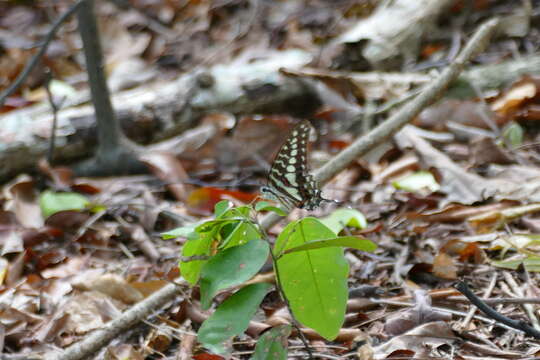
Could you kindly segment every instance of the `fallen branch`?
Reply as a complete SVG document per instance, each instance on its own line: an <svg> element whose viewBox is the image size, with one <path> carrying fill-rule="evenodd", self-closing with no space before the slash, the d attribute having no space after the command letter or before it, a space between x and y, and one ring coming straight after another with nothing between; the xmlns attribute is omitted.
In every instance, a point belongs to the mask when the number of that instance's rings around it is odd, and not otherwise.
<svg viewBox="0 0 540 360"><path fill-rule="evenodd" d="M499 313L489 306L477 296L469 289L467 285L464 281L460 281L455 287L459 291L466 297L468 298L470 302L486 315L494 320L512 328L522 331L526 334L536 339L540 339L540 332L525 322L521 320L517 320L511 319Z"/></svg>
<svg viewBox="0 0 540 360"><path fill-rule="evenodd" d="M187 283L178 284L174 283L170 283L126 311L119 317L109 322L102 328L95 331L82 340L74 344L60 353L52 353L45 356L44 360L76 360L86 358L106 345L121 333L129 330L132 326L149 317L155 311L179 295L181 290Z"/></svg>
<svg viewBox="0 0 540 360"><path fill-rule="evenodd" d="M365 154L389 138L411 121L425 108L434 102L452 82L456 80L468 61L475 55L486 47L491 36L497 28L499 20L495 18L482 24L453 62L443 71L439 77L426 86L416 98L404 106L386 121L373 129L368 133L357 140L316 171L314 175L315 179L321 184L325 183L348 166L359 157ZM281 218L277 215L271 212L260 221L263 228L269 228Z"/></svg>

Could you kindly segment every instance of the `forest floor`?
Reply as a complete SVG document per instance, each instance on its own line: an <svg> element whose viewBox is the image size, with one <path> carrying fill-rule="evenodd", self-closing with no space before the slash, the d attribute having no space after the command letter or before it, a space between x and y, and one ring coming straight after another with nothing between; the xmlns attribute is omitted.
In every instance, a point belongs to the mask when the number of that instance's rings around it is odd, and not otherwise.
<svg viewBox="0 0 540 360"><path fill-rule="evenodd" d="M172 147L140 156L150 171L137 176L75 177L68 162L48 164L46 150L38 155L43 159L0 184L0 347L3 359L39 358L71 346L180 277L178 263L186 237L163 240L161 233L211 219L216 204L225 199L238 206L256 201L278 147L302 118L309 118L314 130L307 163L316 170L372 128L388 119L452 62L481 23L496 16L504 21L503 28L465 68L468 78L460 78L437 103L426 108L405 128L354 162L321 187L323 196L341 204L326 204L312 212L297 208L288 215L290 221L309 216L323 218L338 208L357 209L359 221L346 224L345 235L366 237L378 246L373 252L344 249L349 266L347 312L337 338L330 342L313 332L305 332L315 359L527 359L540 358L540 337L511 327L478 310L455 286L460 280L501 315L540 330L540 134L535 122L540 120L540 1L456 0L432 9L423 1L395 1L403 5L382 9L378 1L150 0L95 2L109 83L113 93L172 82L199 70L211 75L209 87L238 82L249 100L230 93L235 110L219 105L191 120L188 131L214 129L189 141L198 143L181 149ZM199 287L186 287L176 296L89 357L112 359L250 359L263 329L291 321L277 290L270 291L246 332L227 342L228 355L213 355L197 341L197 331L212 312L201 311ZM75 17L66 21L25 83L0 106L0 148L18 142L17 128L7 118L36 105L50 104L47 87L59 108L88 88ZM0 91L8 87L22 70L53 23L72 3L67 1L0 2ZM251 65L262 58L279 65L268 75L303 82L311 91L303 101L290 100L283 109L253 109L248 105L269 92L286 93L286 89L253 86ZM287 339L289 358L306 358L306 351L296 332ZM40 123L35 126L35 140L50 142L50 130ZM264 266L256 280L273 283L272 266ZM489 70L491 65L513 64L522 61L521 70ZM219 292L212 306L222 303L233 290ZM284 227L283 221L268 230L273 240ZM476 83L473 69L488 69ZM21 151L12 159L28 157L31 151ZM73 134L56 133L57 140ZM149 134L126 134L136 139ZM231 63L236 72L224 71ZM159 124L148 127L159 133Z"/></svg>

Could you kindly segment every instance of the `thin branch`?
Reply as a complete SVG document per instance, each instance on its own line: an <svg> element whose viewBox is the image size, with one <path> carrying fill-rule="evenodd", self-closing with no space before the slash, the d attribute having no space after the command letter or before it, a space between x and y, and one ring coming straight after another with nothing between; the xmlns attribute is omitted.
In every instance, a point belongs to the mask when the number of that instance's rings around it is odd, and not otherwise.
<svg viewBox="0 0 540 360"><path fill-rule="evenodd" d="M48 162L52 167L54 160L55 144L58 119L58 111L60 106L63 101L62 99L57 105L51 90L50 85L53 78L52 76L52 72L50 69L47 73L47 78L45 84L45 88L50 106L52 111L53 117L52 127L51 132L49 145L47 157Z"/></svg>
<svg viewBox="0 0 540 360"><path fill-rule="evenodd" d="M485 292L483 296L484 300L490 297L492 292L495 287L497 279L497 275L496 271L493 275L489 285ZM463 321L460 328L464 329L468 328L469 324L471 321L476 311L476 308L471 308L468 313L467 316Z"/></svg>
<svg viewBox="0 0 540 360"><path fill-rule="evenodd" d="M60 26L64 22L80 8L81 4L86 0L78 0L63 14L58 18L52 26L41 45L39 50L30 60L25 66L25 67L10 86L0 94L0 107L4 105L6 98L14 93L18 89L41 59Z"/></svg>
<svg viewBox="0 0 540 360"><path fill-rule="evenodd" d="M388 139L408 123L425 108L434 102L453 81L457 79L468 61L479 52L483 50L487 45L491 36L495 31L499 22L499 18L494 18L481 25L454 61L443 71L439 77L426 86L418 96L405 105L386 121L373 129L368 133L357 140L315 172L314 177L320 184L324 184L354 161ZM275 214L270 213L261 220L261 225L266 228L270 227L281 218Z"/></svg>
<svg viewBox="0 0 540 360"><path fill-rule="evenodd" d="M153 294L124 312L117 318L111 321L101 328L95 331L80 341L72 345L61 353L49 354L44 357L45 360L77 360L86 358L108 344L113 339L119 334L128 330L141 321L149 317L155 311L163 306L168 302L174 300L180 293L183 287L187 286L187 283L183 284L169 283Z"/></svg>
<svg viewBox="0 0 540 360"><path fill-rule="evenodd" d="M488 304L494 305L501 304L540 304L540 298L494 298L490 299L484 299L483 301ZM466 302L470 301L465 297L461 297L455 296L457 297L449 297L443 300L454 302Z"/></svg>
<svg viewBox="0 0 540 360"><path fill-rule="evenodd" d="M477 296L469 289L467 285L464 281L460 281L455 287L459 291L466 297L468 298L470 302L483 312L489 317L501 323L518 330L522 331L526 334L536 339L540 339L540 332L525 322L524 321L511 319L499 313L489 306Z"/></svg>

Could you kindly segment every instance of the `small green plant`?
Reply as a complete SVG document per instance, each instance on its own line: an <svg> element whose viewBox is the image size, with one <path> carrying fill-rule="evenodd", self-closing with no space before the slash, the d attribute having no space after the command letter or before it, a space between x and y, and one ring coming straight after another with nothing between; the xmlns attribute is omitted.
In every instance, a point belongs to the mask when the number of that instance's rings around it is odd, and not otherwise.
<svg viewBox="0 0 540 360"><path fill-rule="evenodd" d="M257 214L262 211L271 211L283 216L286 212L265 202L259 202L254 206L232 207L228 201L222 201L216 205L213 219L188 227L179 228L163 234L164 238L184 237L188 239L183 247L180 265L181 275L193 286L200 284L201 306L204 310L210 308L214 296L222 290L236 286L240 289L218 306L213 314L202 325L198 333L198 339L206 347L219 355L227 352L225 345L226 341L246 330L251 319L272 285L264 283L241 285L259 271L270 256L275 270L277 287L291 312L294 327L297 322L313 329L326 339L332 340L337 336L344 320L348 292L347 281L349 266L345 259L343 247L350 247L365 251L373 251L377 246L366 238L351 236L338 236L345 226L364 227L366 222L362 214L355 210L341 209L322 219L308 217L289 223L278 236L273 246L257 220ZM266 336L261 336L254 357L258 359L286 359L287 351L283 340L291 332L289 327L277 328ZM266 351L273 352L271 358Z"/></svg>

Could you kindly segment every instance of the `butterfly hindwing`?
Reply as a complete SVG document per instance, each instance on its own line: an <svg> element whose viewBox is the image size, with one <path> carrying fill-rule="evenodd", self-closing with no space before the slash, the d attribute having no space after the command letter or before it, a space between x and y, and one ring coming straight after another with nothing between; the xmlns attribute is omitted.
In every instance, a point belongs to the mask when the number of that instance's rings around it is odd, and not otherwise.
<svg viewBox="0 0 540 360"><path fill-rule="evenodd" d="M305 120L296 126L278 152L275 158L268 176L268 183L269 187L265 187L263 191L278 200L288 208L292 208L297 207L312 210L318 206L323 200L320 195L320 191L314 179L309 173L307 165L307 148L311 127L309 121Z"/></svg>

